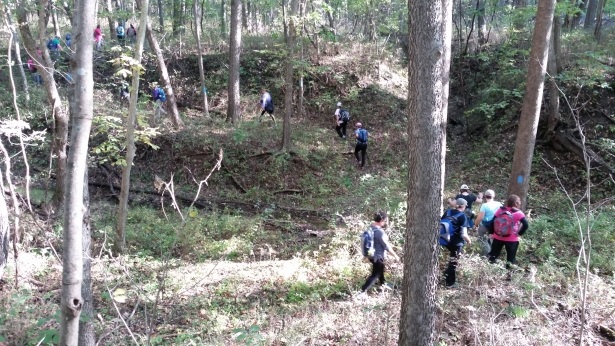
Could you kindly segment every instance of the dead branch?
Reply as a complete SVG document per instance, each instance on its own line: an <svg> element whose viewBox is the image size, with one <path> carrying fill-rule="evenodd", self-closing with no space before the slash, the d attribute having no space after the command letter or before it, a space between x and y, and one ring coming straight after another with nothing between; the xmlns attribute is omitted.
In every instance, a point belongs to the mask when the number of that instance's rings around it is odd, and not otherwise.
<svg viewBox="0 0 615 346"><path fill-rule="evenodd" d="M582 144L575 138L566 132L561 131L555 134L554 140L563 147L578 156L582 159L584 159L584 150L589 157L590 161L596 162L603 170L610 174L615 174L615 169L608 164L602 157L592 150L586 147L584 148Z"/></svg>
<svg viewBox="0 0 615 346"><path fill-rule="evenodd" d="M303 190L297 189L286 189L282 190L274 191L271 193L275 194L286 193L303 193Z"/></svg>
<svg viewBox="0 0 615 346"><path fill-rule="evenodd" d="M221 164L223 170L224 169L228 174L232 181L234 185L240 189L243 193L247 193L247 189L243 187L243 185L238 181L234 175L230 170L225 164Z"/></svg>

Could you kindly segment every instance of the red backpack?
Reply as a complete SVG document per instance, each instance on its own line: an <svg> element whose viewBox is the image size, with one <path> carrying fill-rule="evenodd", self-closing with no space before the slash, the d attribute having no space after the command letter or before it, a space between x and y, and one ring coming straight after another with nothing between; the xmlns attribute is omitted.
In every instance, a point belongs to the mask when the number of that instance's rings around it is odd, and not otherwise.
<svg viewBox="0 0 615 346"><path fill-rule="evenodd" d="M493 221L494 233L495 234L501 237L508 237L514 234L518 234L518 228L517 224L514 219L514 214L520 210L513 208L509 210L505 207L501 207L500 213L495 216Z"/></svg>

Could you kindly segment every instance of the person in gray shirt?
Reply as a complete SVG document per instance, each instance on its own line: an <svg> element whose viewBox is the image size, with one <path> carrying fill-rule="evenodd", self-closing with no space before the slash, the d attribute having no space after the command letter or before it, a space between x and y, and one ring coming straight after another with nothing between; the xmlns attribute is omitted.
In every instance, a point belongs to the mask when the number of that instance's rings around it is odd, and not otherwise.
<svg viewBox="0 0 615 346"><path fill-rule="evenodd" d="M387 226L388 220L387 212L379 211L374 215L374 221L370 226L373 232L373 243L374 253L373 257L368 257L368 259L372 264L372 270L371 274L361 288L361 292L358 297L366 297L366 291L378 281L381 285L385 285L385 276L384 278L386 253L388 252L395 260L399 261L399 258L392 248L391 244L389 243L387 234L382 230Z"/></svg>

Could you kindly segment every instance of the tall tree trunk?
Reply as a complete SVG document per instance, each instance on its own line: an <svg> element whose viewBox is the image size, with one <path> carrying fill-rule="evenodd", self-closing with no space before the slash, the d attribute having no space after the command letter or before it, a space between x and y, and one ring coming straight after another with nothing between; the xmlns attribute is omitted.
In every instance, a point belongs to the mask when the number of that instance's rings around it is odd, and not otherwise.
<svg viewBox="0 0 615 346"><path fill-rule="evenodd" d="M554 18L553 27L553 33L551 37L549 48L549 53L547 69L549 76L548 80L549 94L549 104L547 124L547 131L546 136L549 140L554 137L555 129L560 119L559 110L560 106L559 97L559 92L556 79L558 73L557 68L557 59L555 46L556 36L556 18ZM557 17L556 13L555 17Z"/></svg>
<svg viewBox="0 0 615 346"><path fill-rule="evenodd" d="M438 277L438 257L437 234L433 231L426 237L425 230L435 229L442 212L442 203L444 191L446 132L452 29L452 0L408 0L409 22L409 47L408 82L416 87L409 88L408 99L408 196L424 196L425 203L407 209L407 217L400 325L399 345L433 345L436 335L436 296Z"/></svg>
<svg viewBox="0 0 615 346"><path fill-rule="evenodd" d="M245 32L248 32L248 19L247 6L243 5L242 8L242 12L241 19L242 27Z"/></svg>
<svg viewBox="0 0 615 346"><path fill-rule="evenodd" d="M83 192L84 179L86 175L88 144L93 114L93 50L92 39L90 34L94 29L95 0L79 0L76 12L78 16L75 41L75 53L71 62L71 68L75 84L74 118L72 119L71 146L69 153L66 180L64 223L63 240L63 266L61 304L62 317L60 327L60 345L77 345L79 338L79 321L84 302L82 297L83 263L83 240L82 236L84 215Z"/></svg>
<svg viewBox="0 0 615 346"><path fill-rule="evenodd" d="M226 10L225 0L221 0L219 13L220 27L220 34L222 39L224 39L227 37Z"/></svg>
<svg viewBox="0 0 615 346"><path fill-rule="evenodd" d="M183 24L182 19L182 1L180 0L175 0L171 3L173 3L173 17L172 30L173 36L178 36L180 33L180 29Z"/></svg>
<svg viewBox="0 0 615 346"><path fill-rule="evenodd" d="M205 85L205 81L203 61L201 41L201 35L202 29L200 25L200 21L198 20L200 11L199 10L197 1L193 1L193 6L195 21L195 34L197 42L198 58L199 71L200 83L200 90L202 98L202 105L205 115L209 117L207 94L207 90Z"/></svg>
<svg viewBox="0 0 615 346"><path fill-rule="evenodd" d="M527 79L521 114L519 124L511 173L508 188L508 195L515 194L521 198L523 208L525 210L529 186L532 160L536 137L546 69L548 57L549 43L552 27L555 4L555 0L539 0L530 56Z"/></svg>
<svg viewBox="0 0 615 346"><path fill-rule="evenodd" d="M49 2L49 10L51 14L54 31L54 36L59 37L61 37L60 28L56 9L55 5L53 0Z"/></svg>
<svg viewBox="0 0 615 346"><path fill-rule="evenodd" d="M478 14L477 18L478 34L478 41L480 46L481 46L487 43L486 41L486 37L485 35L487 31L486 27L485 14L485 0L477 0L477 4Z"/></svg>
<svg viewBox="0 0 615 346"><path fill-rule="evenodd" d="M257 8L255 4L253 2L252 4L252 8L250 11L252 19L251 21L252 23L252 32L254 33L258 33L259 28L258 23L258 19Z"/></svg>
<svg viewBox="0 0 615 346"><path fill-rule="evenodd" d="M163 33L164 33L164 17L163 0L157 0L158 12L159 22L160 28L160 32Z"/></svg>
<svg viewBox="0 0 615 346"><path fill-rule="evenodd" d="M603 20L603 16L604 8L606 4L606 0L600 0L599 5L597 10L596 23L594 30L594 35L595 39L599 42L601 41L602 28Z"/></svg>
<svg viewBox="0 0 615 346"><path fill-rule="evenodd" d="M79 323L79 337L78 346L95 346L96 342L94 324L95 317L94 312L92 287L91 266L91 241L90 204L88 184L84 182L83 187L83 201L84 211L82 227L83 268L83 277L81 291L83 302L82 315L84 316ZM88 183L88 170L86 165L85 170L84 181Z"/></svg>
<svg viewBox="0 0 615 346"><path fill-rule="evenodd" d="M108 43L112 42L112 41L115 36L115 21L113 17L113 11L114 13L113 7L112 0L108 0L106 1L107 13L107 18L109 29L110 35L108 38Z"/></svg>
<svg viewBox="0 0 615 346"><path fill-rule="evenodd" d="M595 23L596 14L599 1L600 0L584 0L587 1L587 7L586 14L584 22L584 29L590 29L594 27Z"/></svg>
<svg viewBox="0 0 615 346"><path fill-rule="evenodd" d="M579 9L577 13L573 16L570 28L572 29L576 29L579 25L582 16L586 9L587 1L588 0L581 0L583 1L579 1L578 5ZM575 1L576 3L576 0L572 0Z"/></svg>
<svg viewBox="0 0 615 346"><path fill-rule="evenodd" d="M553 32L552 34L553 38L552 42L554 50L555 61L557 74L561 73L563 70L561 59L562 54L561 51L561 41L562 21L559 15L555 15L553 21L554 19L553 26Z"/></svg>
<svg viewBox="0 0 615 346"><path fill-rule="evenodd" d="M9 220L8 207L5 198L4 191L0 191L0 279L2 279L8 260L10 237L9 238L10 232ZM0 172L0 181L3 181L1 170Z"/></svg>
<svg viewBox="0 0 615 346"><path fill-rule="evenodd" d="M26 9L27 1L23 0L20 6L17 6L17 16L20 33L27 51L39 68L40 74L43 80L48 102L51 107L54 121L52 125L53 134L52 145L52 153L56 159L54 171L55 175L55 189L50 204L50 208L52 212L61 207L64 201L65 177L67 161L67 157L66 153L68 137L68 115L62 104L54 78L54 64L46 47L46 43L45 30L47 21L45 11L47 4L47 0L39 0L38 6L39 12L38 31L39 35L37 43L33 37L29 27ZM37 46L42 47L42 58L37 55Z"/></svg>
<svg viewBox="0 0 615 346"><path fill-rule="evenodd" d="M25 99L29 102L30 98L28 82L21 56L21 52L20 43L19 37L16 32L12 21L12 17L9 6L4 6L4 10L3 13L9 29L13 37L15 57L18 64L18 68L22 79ZM0 7L2 6L0 3Z"/></svg>
<svg viewBox="0 0 615 346"><path fill-rule="evenodd" d="M183 127L183 123L180 117L176 99L165 62L163 53L157 40L152 31L151 24L147 21L146 37L151 49L155 52L159 69L159 75L165 89L168 103L171 112L171 120L176 128L178 129ZM140 1L144 0L137 0L136 2L138 10L140 8Z"/></svg>
<svg viewBox="0 0 615 346"><path fill-rule="evenodd" d="M285 31L287 35L286 39L287 53L285 71L285 110L283 122L283 131L281 151L289 151L291 146L291 118L294 110L293 103L293 98L294 56L296 36L296 16L298 5L298 0L291 0L290 7L290 12L287 17L286 15L287 27Z"/></svg>
<svg viewBox="0 0 615 346"><path fill-rule="evenodd" d="M301 61L299 74L300 76L299 84L298 101L298 111L299 117L304 117L304 63L305 55L304 57L305 45L305 41L304 37L305 33L305 20L304 22L305 14L305 0L301 0L300 3L299 15L301 23L301 29L299 37L301 38L300 47L300 61Z"/></svg>
<svg viewBox="0 0 615 346"><path fill-rule="evenodd" d="M135 50L135 60L139 65L132 66L132 83L130 96L129 113L126 123L126 140L125 144L126 150L126 163L122 171L122 178L117 217L116 236L114 244L114 249L116 253L124 253L125 247L125 233L128 210L128 200L130 188L130 183L131 171L136 151L134 135L137 115L138 95L140 80L140 72L143 48L146 30L149 30L148 12L149 4L149 0L141 0L141 11L137 39L137 44Z"/></svg>
<svg viewBox="0 0 615 346"><path fill-rule="evenodd" d="M241 33L241 9L242 5L241 0L231 0L231 28L229 50L229 74L228 97L227 120L231 120L233 124L237 125L241 118L240 97L240 81L239 77L240 61Z"/></svg>

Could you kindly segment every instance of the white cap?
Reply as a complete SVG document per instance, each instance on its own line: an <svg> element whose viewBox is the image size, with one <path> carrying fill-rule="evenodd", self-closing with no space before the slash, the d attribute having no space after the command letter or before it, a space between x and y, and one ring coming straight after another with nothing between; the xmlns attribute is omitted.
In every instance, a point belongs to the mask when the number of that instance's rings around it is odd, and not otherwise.
<svg viewBox="0 0 615 346"><path fill-rule="evenodd" d="M468 185L464 184L462 186L461 184L460 190L469 190L469 189Z"/></svg>
<svg viewBox="0 0 615 346"><path fill-rule="evenodd" d="M341 107L342 105L342 103L341 102L337 102L337 107Z"/></svg>
<svg viewBox="0 0 615 346"><path fill-rule="evenodd" d="M493 190L489 189L485 191L484 195L487 196L493 197L495 196L495 192Z"/></svg>

